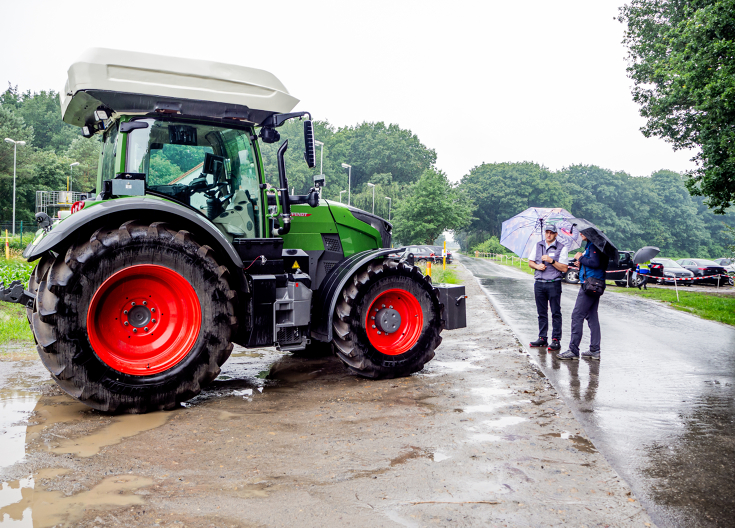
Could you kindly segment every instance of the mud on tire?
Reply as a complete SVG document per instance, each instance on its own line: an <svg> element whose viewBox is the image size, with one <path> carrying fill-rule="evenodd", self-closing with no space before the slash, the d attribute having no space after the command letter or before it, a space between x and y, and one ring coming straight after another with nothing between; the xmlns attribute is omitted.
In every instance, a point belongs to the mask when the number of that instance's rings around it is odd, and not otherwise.
<svg viewBox="0 0 735 528"><path fill-rule="evenodd" d="M441 342L440 332L443 328L442 309L433 290L430 277L424 277L419 268L403 262L386 259L372 262L359 270L347 282L336 305L333 320L333 348L336 355L357 375L375 379L407 376L423 369L424 365L434 357L436 348ZM372 333L373 344L365 322L371 321L369 311L376 300L392 294L399 295L404 293L410 297L417 313L410 315L423 321L415 329L415 338L400 344L394 351L383 348Z"/></svg>
<svg viewBox="0 0 735 528"><path fill-rule="evenodd" d="M75 398L98 410L119 413L141 413L172 408L198 394L202 387L216 378L232 349L230 341L236 325L232 302L235 295L229 286L227 269L216 261L212 249L193 240L189 232L176 230L161 222L145 224L130 220L118 228L104 227L93 233L89 239L70 247L64 255L43 257L34 271L29 286L37 295L35 306L30 316L39 354L43 363L61 388ZM120 320L96 321L100 313L113 313L102 303L88 315L94 295L117 274L139 265L146 265L191 286L191 302L200 312L201 326L191 334L185 350L150 375L124 368L116 370L91 346L87 322L92 321L94 335L105 335L108 329L120 332ZM122 283L117 290L126 291L127 283Z"/></svg>

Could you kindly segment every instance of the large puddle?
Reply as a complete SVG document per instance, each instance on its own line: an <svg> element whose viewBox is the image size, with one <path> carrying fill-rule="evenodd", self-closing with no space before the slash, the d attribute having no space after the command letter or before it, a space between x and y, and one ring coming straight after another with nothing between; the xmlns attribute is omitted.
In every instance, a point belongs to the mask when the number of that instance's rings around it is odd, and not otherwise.
<svg viewBox="0 0 735 528"><path fill-rule="evenodd" d="M87 489L70 494L60 490L64 480L85 476L84 470L57 468L38 469L25 462L28 456L45 454L83 458L94 457L106 448L123 442L128 438L162 426L179 411L113 416L97 412L66 395L52 389L53 383L37 361L8 360L0 361L0 483L0 522L1 526L48 527L60 524L73 525L82 517L84 510L99 510L143 504L143 495L135 493L153 483L150 479L130 473L104 477ZM237 347L218 378L198 396L186 403L184 407L193 407L217 398L234 397L249 401L269 387L281 387L317 379L337 378L344 375L344 367L332 357L300 357L271 349L247 350ZM242 419L246 414L220 411L215 418L222 421Z"/></svg>

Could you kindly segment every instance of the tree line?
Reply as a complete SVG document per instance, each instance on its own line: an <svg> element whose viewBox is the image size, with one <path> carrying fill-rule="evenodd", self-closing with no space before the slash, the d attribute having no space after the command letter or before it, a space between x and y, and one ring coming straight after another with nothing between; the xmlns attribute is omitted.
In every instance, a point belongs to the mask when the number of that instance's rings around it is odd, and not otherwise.
<svg viewBox="0 0 735 528"><path fill-rule="evenodd" d="M335 127L327 121L315 121L315 138L324 143L323 172L327 178L322 197L347 204L348 198L353 206L368 211L375 213L392 221L397 244L429 244L440 238L445 230L452 230L464 251L500 235L502 221L530 207L562 207L599 225L621 249L636 249L645 245L657 245L667 256L722 256L733 239L726 226L735 227L735 218L730 208L725 215L714 215L701 196L691 196L685 176L663 169L647 177L637 177L591 165L575 165L554 172L534 162L486 163L474 168L455 185L436 166L436 151L424 145L414 133L395 124L365 122L355 126ZM58 95L52 91L35 93L23 92L12 86L0 96L0 136L28 142L25 147L18 147L17 219L33 221L36 190L65 190L71 163L80 162L74 169L74 189L88 191L95 185L100 144L99 138L84 139L78 128L62 123ZM307 193L320 169L322 148L317 146L317 169L308 169L303 159L303 123L294 119L279 129L281 139L290 141L285 160L290 187L297 194ZM11 220L13 145L4 142L0 144L0 221ZM275 154L279 144L260 143L267 182L277 185ZM162 171L171 164L192 164L181 151L182 160L157 160ZM351 184L348 191L348 172L341 163L352 165Z"/></svg>

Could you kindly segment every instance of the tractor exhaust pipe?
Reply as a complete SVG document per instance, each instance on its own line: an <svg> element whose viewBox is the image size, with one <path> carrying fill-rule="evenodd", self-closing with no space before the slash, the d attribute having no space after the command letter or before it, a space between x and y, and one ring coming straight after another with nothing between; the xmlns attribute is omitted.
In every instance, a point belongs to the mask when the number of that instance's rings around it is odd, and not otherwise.
<svg viewBox="0 0 735 528"><path fill-rule="evenodd" d="M279 148L277 152L277 163L279 178L280 189L279 189L282 212L281 217L283 226L272 230L273 236L282 236L286 234L290 231L291 223L291 211L288 188L288 183L285 168L285 162L284 158L288 145L288 140L285 140Z"/></svg>

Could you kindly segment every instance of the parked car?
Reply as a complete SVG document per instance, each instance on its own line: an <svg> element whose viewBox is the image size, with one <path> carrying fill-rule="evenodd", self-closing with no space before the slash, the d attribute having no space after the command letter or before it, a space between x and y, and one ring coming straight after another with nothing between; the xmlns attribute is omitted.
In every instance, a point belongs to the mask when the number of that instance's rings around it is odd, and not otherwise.
<svg viewBox="0 0 735 528"><path fill-rule="evenodd" d="M695 277L713 277L710 279L705 279L696 282L717 284L721 285L730 283L732 279L727 276L727 270L722 266L712 260L687 258L688 259L681 259L677 261L680 265L693 273ZM725 276L718 279L717 275Z"/></svg>
<svg viewBox="0 0 735 528"><path fill-rule="evenodd" d="M735 259L731 258L721 258L719 259L715 259L714 262L722 266L726 269L729 274L735 274Z"/></svg>
<svg viewBox="0 0 735 528"><path fill-rule="evenodd" d="M442 263L442 259L441 250L439 250L437 255L436 247L432 246L426 246L419 245L415 246L408 246L410 250L414 255L415 263L424 264L427 262L432 262L432 264L438 264ZM451 263L451 259L448 253L447 263Z"/></svg>
<svg viewBox="0 0 735 528"><path fill-rule="evenodd" d="M694 276L694 273L684 268L675 261L667 258L656 258L651 260L651 279L663 284L673 284L674 280L672 279L690 278ZM686 281L681 284L685 284L690 287L694 281ZM662 269L657 269L659 265Z"/></svg>
<svg viewBox="0 0 735 528"><path fill-rule="evenodd" d="M432 248L434 253L438 256L438 260L441 264L442 260L442 256L443 246L428 246ZM446 258L447 264L448 264L452 262L452 254L448 249L447 251Z"/></svg>

